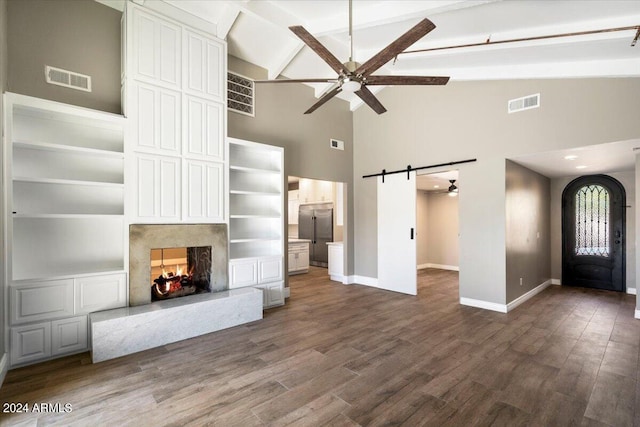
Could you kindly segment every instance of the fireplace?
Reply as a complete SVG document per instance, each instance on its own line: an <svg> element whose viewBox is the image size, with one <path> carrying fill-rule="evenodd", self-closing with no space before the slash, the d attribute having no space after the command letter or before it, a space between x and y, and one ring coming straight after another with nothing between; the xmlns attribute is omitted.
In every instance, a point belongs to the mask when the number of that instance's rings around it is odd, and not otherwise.
<svg viewBox="0 0 640 427"><path fill-rule="evenodd" d="M129 253L129 306L135 306L147 304L155 301L208 292L216 292L228 290L228 237L226 224L135 224L130 226Z"/></svg>
<svg viewBox="0 0 640 427"><path fill-rule="evenodd" d="M211 246L201 247L161 248L151 250L151 271L150 284L151 300L154 301L180 297L200 293L211 292L210 284L211 268Z"/></svg>

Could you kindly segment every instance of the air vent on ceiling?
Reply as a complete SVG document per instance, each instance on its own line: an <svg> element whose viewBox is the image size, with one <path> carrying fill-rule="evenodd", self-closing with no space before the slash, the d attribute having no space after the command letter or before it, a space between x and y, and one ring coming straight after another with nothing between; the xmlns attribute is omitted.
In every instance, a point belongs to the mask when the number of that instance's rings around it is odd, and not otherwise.
<svg viewBox="0 0 640 427"><path fill-rule="evenodd" d="M89 76L78 73L49 66L45 66L46 83L84 91L91 92L91 77Z"/></svg>
<svg viewBox="0 0 640 427"><path fill-rule="evenodd" d="M335 139L330 139L330 144L331 148L332 148L340 150L344 150L344 141L339 140Z"/></svg>
<svg viewBox="0 0 640 427"><path fill-rule="evenodd" d="M508 101L508 113L512 113L526 110L540 107L540 93L511 100Z"/></svg>

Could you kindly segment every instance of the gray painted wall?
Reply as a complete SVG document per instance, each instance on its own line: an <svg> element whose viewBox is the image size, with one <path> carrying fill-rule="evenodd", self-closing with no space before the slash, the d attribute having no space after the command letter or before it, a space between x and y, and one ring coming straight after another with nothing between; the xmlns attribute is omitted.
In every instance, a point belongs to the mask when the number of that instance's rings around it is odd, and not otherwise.
<svg viewBox="0 0 640 427"><path fill-rule="evenodd" d="M353 274L353 227L348 225L353 224L353 145L352 141L353 129L352 115L348 103L339 99L332 100L311 114L304 116L303 112L316 102L313 89L304 85L295 83L274 85L264 84L255 86L255 117L232 112L228 112L228 136L283 147L285 151L285 175L289 175L335 182L344 182L346 186L344 193L348 209L344 232L346 239L347 264L346 273ZM229 55L228 62L229 70L253 79L267 79L266 70ZM331 137L345 142L345 150L341 151L330 148L329 141Z"/></svg>
<svg viewBox="0 0 640 427"><path fill-rule="evenodd" d="M389 112L379 116L363 106L354 112L355 256L355 275L377 277L376 181L360 176L381 171L405 168L407 164L417 167L477 157L477 162L459 166L460 180L466 184L459 197L460 227L460 297L502 304L506 304L505 175L505 159L519 155L640 138L640 124L636 112L640 110L640 78L616 79L523 80L472 82L454 82L442 87L393 87L384 89L377 95ZM507 115L507 100L541 92L541 108Z"/></svg>
<svg viewBox="0 0 640 427"><path fill-rule="evenodd" d="M120 50L121 41L120 26L121 12L91 0L8 0L8 53L9 57L8 80L8 91L114 113L121 113L120 90L121 61ZM85 92L48 84L45 80L45 65L52 66L92 76L92 92Z"/></svg>
<svg viewBox="0 0 640 427"><path fill-rule="evenodd" d="M508 303L551 279L550 256L549 252L550 242L550 179L514 162L507 160L506 165L505 201L506 219L506 295Z"/></svg>
<svg viewBox="0 0 640 427"><path fill-rule="evenodd" d="M612 172L606 174L616 179L622 184L625 189L626 195L626 230L625 234L626 238L626 284L627 288L636 288L636 234L636 208L635 204L636 190L636 175L634 171L627 171L625 172ZM563 190L572 180L579 177L579 175L559 178L555 178L551 180L551 244L550 248L551 260L551 278L561 280L562 274L562 208L561 203Z"/></svg>
<svg viewBox="0 0 640 427"><path fill-rule="evenodd" d="M0 93L5 93L7 84L7 0L0 0ZM5 326L4 322L5 316L4 310L5 306L5 266L4 262L5 256L3 247L0 245L0 333L4 338L5 334ZM0 150L0 187L4 189L3 150ZM0 102L0 135L3 135L3 127L4 119L3 102ZM4 215L0 214L0 241L4 242ZM5 354L5 340L3 337L0 341L0 359ZM4 212L4 197L0 199L0 212Z"/></svg>
<svg viewBox="0 0 640 427"><path fill-rule="evenodd" d="M416 200L417 208L417 265L434 264L446 266L459 266L459 247L458 236L459 232L458 209L458 197L451 197L444 193L437 193L422 191L418 191Z"/></svg>

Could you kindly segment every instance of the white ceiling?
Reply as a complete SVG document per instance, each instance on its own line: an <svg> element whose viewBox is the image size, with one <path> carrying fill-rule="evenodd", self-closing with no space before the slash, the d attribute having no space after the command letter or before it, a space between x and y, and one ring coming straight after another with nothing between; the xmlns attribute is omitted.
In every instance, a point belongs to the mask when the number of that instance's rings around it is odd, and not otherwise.
<svg viewBox="0 0 640 427"><path fill-rule="evenodd" d="M516 38L527 38L587 31L640 26L640 0L353 0L354 44L354 60L364 62L424 18L430 19L437 27L407 50L412 50L478 43L483 46L449 49L420 53L403 53L374 74L445 75L454 80L640 76L640 40L634 48L630 46L637 30L614 31L595 34L498 44L483 44L489 39L493 42ZM164 0L170 4L211 23L212 29L219 37L227 40L229 54L266 69L270 78L334 78L336 73L287 28L293 25L302 25L343 62L349 58L348 17L348 0ZM581 160L588 168L577 173L596 173L600 171L633 169L633 148L640 145L638 140L605 147L598 146L577 150ZM550 177L576 174L575 166L564 158L564 152L538 154L515 160ZM353 110L363 104L359 98L343 92L338 96L350 102ZM122 8L122 0L96 0L111 6ZM316 96L320 96L329 84L315 84ZM152 3L160 0L133 0L138 3ZM372 87L372 92L391 89Z"/></svg>
<svg viewBox="0 0 640 427"><path fill-rule="evenodd" d="M354 60L364 62L426 16L437 27L407 50L411 50L507 40L640 25L640 0L588 0L420 0L353 0L354 42ZM218 36L227 39L230 54L266 69L270 78L335 78L335 73L287 28L292 25L302 25L332 52L343 63L349 58L348 19L348 0L167 0L168 3L216 24ZM637 29L596 34L451 49L419 53L403 53L374 74L447 75L453 80L484 80L489 79L640 76L640 42L634 47L630 46ZM339 97L349 100L353 110L361 105L360 98L342 92ZM320 95L329 84L315 84L316 96Z"/></svg>

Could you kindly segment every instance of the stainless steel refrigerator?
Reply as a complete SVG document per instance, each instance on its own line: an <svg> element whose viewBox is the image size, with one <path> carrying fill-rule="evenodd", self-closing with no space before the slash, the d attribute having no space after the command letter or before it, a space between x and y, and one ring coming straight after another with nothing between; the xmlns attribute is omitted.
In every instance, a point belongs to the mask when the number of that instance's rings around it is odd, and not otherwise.
<svg viewBox="0 0 640 427"><path fill-rule="evenodd" d="M328 267L328 247L326 243L333 241L333 203L317 203L315 204L303 204L299 206L299 221L298 225L299 231L298 235L300 239L307 239L311 241L310 246L310 265L324 267Z"/></svg>

